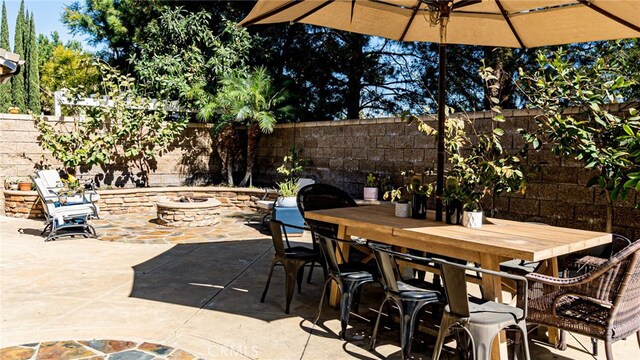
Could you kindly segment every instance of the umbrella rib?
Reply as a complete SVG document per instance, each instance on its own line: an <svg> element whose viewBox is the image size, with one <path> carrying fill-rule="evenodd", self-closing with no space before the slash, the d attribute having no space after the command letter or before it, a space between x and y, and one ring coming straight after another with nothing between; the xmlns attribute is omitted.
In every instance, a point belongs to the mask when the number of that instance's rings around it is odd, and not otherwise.
<svg viewBox="0 0 640 360"><path fill-rule="evenodd" d="M293 6L297 5L303 2L303 0L291 0L290 2L286 3L259 16L241 25L247 27L255 24L272 16L279 14L279 13L288 9Z"/></svg>
<svg viewBox="0 0 640 360"><path fill-rule="evenodd" d="M481 1L483 0L463 0L461 1L452 5L452 10L455 10L461 8L479 3L483 2Z"/></svg>
<svg viewBox="0 0 640 360"><path fill-rule="evenodd" d="M495 1L510 29L520 45L521 48L526 48L521 39L515 28L510 20L509 16L507 12L502 5L500 1L501 0L495 0Z"/></svg>
<svg viewBox="0 0 640 360"><path fill-rule="evenodd" d="M413 10L413 11L408 22L407 23L400 38L399 37L399 41L404 41L404 39L408 31L411 26L418 11L420 7L420 0L418 0L418 2Z"/></svg>
<svg viewBox="0 0 640 360"><path fill-rule="evenodd" d="M640 33L640 26L634 24L615 15L601 8L589 1L585 0L577 0L578 2L591 9L610 19L635 31Z"/></svg>
<svg viewBox="0 0 640 360"><path fill-rule="evenodd" d="M327 1L309 11L297 18L292 21L295 23L296 23L311 15L325 7L335 1L333 0L327 0Z"/></svg>

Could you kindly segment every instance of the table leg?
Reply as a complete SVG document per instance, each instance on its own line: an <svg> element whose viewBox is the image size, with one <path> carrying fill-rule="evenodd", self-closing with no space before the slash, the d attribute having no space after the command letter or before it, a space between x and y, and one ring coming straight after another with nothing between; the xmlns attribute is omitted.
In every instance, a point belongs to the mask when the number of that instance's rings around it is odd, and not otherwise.
<svg viewBox="0 0 640 360"><path fill-rule="evenodd" d="M550 344L556 348L559 346L560 337L559 333L559 329L554 327L548 327L548 339ZM557 256L547 260L548 262L546 272L551 276L555 277L559 277L559 269L558 265Z"/></svg>
<svg viewBox="0 0 640 360"><path fill-rule="evenodd" d="M331 285L329 301L330 306L334 307L338 307L340 303L340 292L338 286L332 281ZM341 251L345 259L348 259L350 247L349 243L339 242L337 251ZM346 226L342 225L339 225L337 236L337 238L345 240L347 237L346 230ZM341 256L337 252L336 257L339 263L341 261Z"/></svg>
<svg viewBox="0 0 640 360"><path fill-rule="evenodd" d="M502 302L502 287L500 277L483 274L482 277L482 284L483 296L485 300L500 302ZM503 330L492 344L491 359L497 360L507 358L506 337ZM485 269L497 271L500 271L500 259L494 255L484 253L480 255L481 262L480 266Z"/></svg>

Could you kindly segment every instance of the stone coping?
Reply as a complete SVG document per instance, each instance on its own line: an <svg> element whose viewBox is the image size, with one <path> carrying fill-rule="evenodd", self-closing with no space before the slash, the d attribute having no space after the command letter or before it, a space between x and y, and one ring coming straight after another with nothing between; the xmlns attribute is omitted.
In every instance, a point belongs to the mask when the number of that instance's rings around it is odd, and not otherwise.
<svg viewBox="0 0 640 360"><path fill-rule="evenodd" d="M209 198L205 201L195 202L187 202L171 201L171 200L159 202L156 205L160 208L185 209L199 209L220 206L221 202L213 198Z"/></svg>
<svg viewBox="0 0 640 360"><path fill-rule="evenodd" d="M185 186L181 187L165 187L133 188L107 189L97 189L98 194L108 195L117 194L153 193L178 192L237 192L261 195L265 194L265 189L257 188L224 187L220 186L216 187L194 187ZM37 191L31 191L9 190L3 190L5 195L38 196ZM273 189L266 189L268 194L275 194L277 190Z"/></svg>

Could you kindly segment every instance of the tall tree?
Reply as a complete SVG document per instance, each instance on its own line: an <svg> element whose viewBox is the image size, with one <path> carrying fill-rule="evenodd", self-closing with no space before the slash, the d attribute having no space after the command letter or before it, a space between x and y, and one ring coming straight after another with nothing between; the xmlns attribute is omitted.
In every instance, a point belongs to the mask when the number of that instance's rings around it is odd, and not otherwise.
<svg viewBox="0 0 640 360"><path fill-rule="evenodd" d="M9 34L6 5L3 0L2 11L2 16L0 24L0 48L10 50ZM0 112L6 112L11 103L11 82L7 82L6 84L0 84Z"/></svg>
<svg viewBox="0 0 640 360"><path fill-rule="evenodd" d="M28 40L26 44L28 45L26 64L27 68L26 75L27 79L27 108L34 114L40 114L40 93L39 70L39 62L35 26L34 16L32 12L29 17L28 36Z"/></svg>
<svg viewBox="0 0 640 360"><path fill-rule="evenodd" d="M19 108L22 112L26 110L26 98L25 71L19 71L21 72L12 78L12 105ZM25 19L24 0L22 0L16 21L14 41L14 53L19 54L21 58L25 57L24 35Z"/></svg>

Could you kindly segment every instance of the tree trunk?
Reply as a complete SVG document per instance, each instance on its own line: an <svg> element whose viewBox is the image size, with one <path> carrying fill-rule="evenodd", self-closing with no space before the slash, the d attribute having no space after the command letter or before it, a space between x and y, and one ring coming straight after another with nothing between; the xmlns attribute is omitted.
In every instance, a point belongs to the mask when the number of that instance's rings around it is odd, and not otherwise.
<svg viewBox="0 0 640 360"><path fill-rule="evenodd" d="M607 190L605 190L605 195L607 203L607 217L606 228L606 232L611 233L612 231L613 211L613 201L612 201L610 192Z"/></svg>
<svg viewBox="0 0 640 360"><path fill-rule="evenodd" d="M242 187L246 186L251 176L256 154L257 149L261 134L262 134L261 130L259 126L255 121L247 129L247 145L246 164L246 168L245 175L239 185Z"/></svg>
<svg viewBox="0 0 640 360"><path fill-rule="evenodd" d="M235 127L233 124L229 124L218 133L216 150L221 160L223 177L226 176L227 180L227 185L234 186L233 173L233 166L232 162L235 148L235 144L237 144L237 135Z"/></svg>

